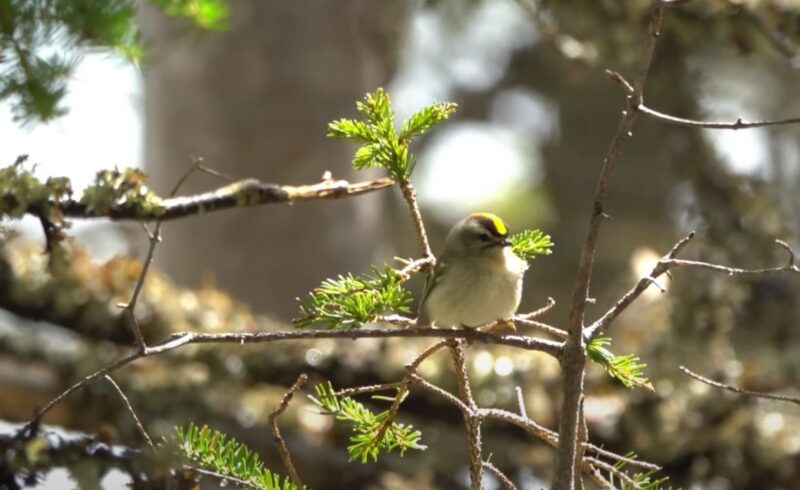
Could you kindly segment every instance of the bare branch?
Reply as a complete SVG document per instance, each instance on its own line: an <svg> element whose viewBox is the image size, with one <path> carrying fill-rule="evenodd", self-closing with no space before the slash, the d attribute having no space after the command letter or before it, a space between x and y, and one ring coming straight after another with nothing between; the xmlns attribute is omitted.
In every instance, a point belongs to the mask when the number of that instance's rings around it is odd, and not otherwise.
<svg viewBox="0 0 800 490"><path fill-rule="evenodd" d="M642 113L659 120L672 124L684 127L729 130L737 130L764 127L795 124L800 123L800 117L790 118L775 120L751 121L746 121L740 117L735 122L723 121L703 121L688 119L667 114L648 107L641 101L633 107L635 111ZM635 93L635 88L618 72L611 70L606 70L606 74L613 80L618 83L630 97Z"/></svg>
<svg viewBox="0 0 800 490"><path fill-rule="evenodd" d="M573 295L568 327L570 336L566 342L561 362L564 374L563 387L563 397L559 430L560 437L552 490L573 490L576 478L575 465L577 453L580 399L583 392L584 371L586 360L586 343L583 335L584 317L600 226L605 216L605 205L616 163L623 144L629 138L638 112L635 108L642 104L644 87L660 33L664 9L662 3L655 3L652 10L648 38L641 64L632 84L633 90L628 97L627 106L603 162L597 184L588 232L582 251Z"/></svg>
<svg viewBox="0 0 800 490"><path fill-rule="evenodd" d="M416 192L413 186L409 180L404 180L399 183L403 197L406 202L409 209L416 232L423 258L426 262L423 267L432 268L435 263L435 259L430 247L427 235L416 198Z"/></svg>
<svg viewBox="0 0 800 490"><path fill-rule="evenodd" d="M636 108L639 112L663 121L673 124L686 127L713 129L734 130L783 125L787 125L800 123L800 117L777 120L751 121L745 121L740 117L734 122L712 121L702 121L694 120L678 117L663 113L641 104Z"/></svg>
<svg viewBox="0 0 800 490"><path fill-rule="evenodd" d="M155 452L155 447L153 442L136 413L126 395L110 375L104 375L105 379L114 387L134 420L136 426L142 436L150 448Z"/></svg>
<svg viewBox="0 0 800 490"><path fill-rule="evenodd" d="M788 259L785 265L767 268L751 269L736 268L700 261L676 259L676 255L689 241L694 235L694 231L681 240L671 249L669 253L660 259L648 275L640 279L637 284L624 295L599 319L584 329L584 336L588 339L592 339L605 330L613 321L617 317L659 277L675 267L685 267L696 268L725 273L731 276L740 275L766 275L787 272L800 275L800 268L796 265L794 251L786 242L776 239L776 243L787 251Z"/></svg>
<svg viewBox="0 0 800 490"><path fill-rule="evenodd" d="M466 367L464 340L454 340L447 344L452 355L460 399L471 410L462 412L466 430L468 450L470 461L471 485L472 490L481 490L483 477L482 439L481 434L481 419L477 415L477 407L472 394Z"/></svg>
<svg viewBox="0 0 800 490"><path fill-rule="evenodd" d="M93 208L74 200L61 201L57 204L64 216L75 218L92 218L105 217L115 220L132 220L141 221L172 220L232 208L321 199L336 199L355 196L376 191L394 185L394 181L388 177L375 180L356 183L352 184L344 180L328 181L308 185L294 186L265 183L255 179L241 180L212 191L190 196L176 197L163 200L161 207L153 211L144 213L128 207L119 205L103 210Z"/></svg>
<svg viewBox="0 0 800 490"><path fill-rule="evenodd" d="M309 378L304 372L297 379L293 385L287 390L278 406L272 411L268 417L268 422L276 442L276 447L281 458L294 484L299 488L304 488L298 472L292 462L290 453L287 445L280 432L277 422L278 416L286 410L294 395L305 383Z"/></svg>
<svg viewBox="0 0 800 490"><path fill-rule="evenodd" d="M702 376L694 372L683 366L680 366L679 369L686 374L695 379L701 382L714 387L724 389L741 395L787 402L800 405L800 397L794 397L763 392L759 392L747 390L731 385L718 382Z"/></svg>

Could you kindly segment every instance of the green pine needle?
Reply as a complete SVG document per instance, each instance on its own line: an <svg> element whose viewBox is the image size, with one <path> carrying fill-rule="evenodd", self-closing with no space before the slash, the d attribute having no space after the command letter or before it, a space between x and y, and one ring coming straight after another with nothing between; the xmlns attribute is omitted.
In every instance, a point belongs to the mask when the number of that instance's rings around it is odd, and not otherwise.
<svg viewBox="0 0 800 490"><path fill-rule="evenodd" d="M552 252L553 243L550 236L537 229L529 229L513 235L510 238L512 250L517 256L525 260L532 260L540 255L550 255Z"/></svg>
<svg viewBox="0 0 800 490"><path fill-rule="evenodd" d="M390 97L381 87L374 92L366 94L365 99L356 102L356 107L365 120L347 119L338 119L328 124L328 136L353 141L361 145L356 152L353 162L354 167L358 170L369 167L381 167L386 169L393 178L399 181L408 179L413 169L413 156L409 149L409 145L415 136L420 135L446 119L455 111L456 104L436 102L419 110L403 123L399 135L395 129Z"/></svg>
<svg viewBox="0 0 800 490"><path fill-rule="evenodd" d="M613 488L619 488L622 490L681 490L678 488L670 486L666 486L668 482L668 477L663 477L656 479L654 478L655 471L650 471L628 475L636 484L636 486L631 485L628 481L623 480L617 481L617 477L611 472L609 480ZM622 471L627 464L623 461L619 461L613 465L617 470ZM636 453L629 453L624 456L629 459L636 459Z"/></svg>
<svg viewBox="0 0 800 490"><path fill-rule="evenodd" d="M387 311L406 313L410 312L409 305L412 295L401 285L402 279L397 270L385 265L383 272L374 266L372 273L355 276L350 274L333 279L328 279L302 299L298 298L301 317L294 320L295 327L302 328L317 324L326 329L359 328L364 324L374 321L380 315Z"/></svg>
<svg viewBox="0 0 800 490"><path fill-rule="evenodd" d="M405 141L410 141L413 137L424 134L427 130L445 120L455 111L457 106L455 103L436 102L419 110L403 122L400 133L400 140Z"/></svg>
<svg viewBox="0 0 800 490"><path fill-rule="evenodd" d="M599 364L614 378L618 380L627 388L643 388L654 392L653 386L644 374L643 369L647 366L636 355L615 355L605 347L611 343L611 338L607 337L597 337L590 341L588 347L588 354L590 359Z"/></svg>
<svg viewBox="0 0 800 490"><path fill-rule="evenodd" d="M390 419L391 409L376 414L362 404L347 396L336 395L332 385L328 382L315 386L316 396L309 396L312 402L324 410L324 413L334 416L337 420L349 423L352 429L348 451L350 461L360 460L363 464L371 460L376 462L381 451L388 453L397 450L402 457L408 449L414 449L423 451L428 448L420 443L421 433L410 425L398 423Z"/></svg>
<svg viewBox="0 0 800 490"><path fill-rule="evenodd" d="M203 468L225 476L229 476L248 483L256 488L264 490L298 490L297 486L287 477L283 478L267 469L257 454L241 443L219 431L213 430L206 426L198 427L191 422L186 428L176 427L176 438L180 452L191 461Z"/></svg>

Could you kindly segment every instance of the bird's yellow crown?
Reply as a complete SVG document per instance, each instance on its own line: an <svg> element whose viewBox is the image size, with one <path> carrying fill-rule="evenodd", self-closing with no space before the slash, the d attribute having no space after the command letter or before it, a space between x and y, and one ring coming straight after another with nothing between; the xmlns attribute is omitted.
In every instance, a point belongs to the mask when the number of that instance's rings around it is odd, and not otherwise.
<svg viewBox="0 0 800 490"><path fill-rule="evenodd" d="M483 221L491 226L496 233L501 236L506 236L508 233L507 227L501 218L491 213L485 212L477 212L470 215L470 216L479 220Z"/></svg>

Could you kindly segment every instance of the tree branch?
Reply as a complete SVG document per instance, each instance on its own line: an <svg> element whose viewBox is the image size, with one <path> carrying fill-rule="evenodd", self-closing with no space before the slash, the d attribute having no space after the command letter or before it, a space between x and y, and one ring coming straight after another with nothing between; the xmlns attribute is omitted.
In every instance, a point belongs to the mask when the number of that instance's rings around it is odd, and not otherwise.
<svg viewBox="0 0 800 490"><path fill-rule="evenodd" d="M174 197L163 200L160 207L148 212L141 212L124 205L115 205L108 209L100 210L92 208L75 200L63 200L57 204L64 216L74 218L94 218L105 217L114 220L134 220L139 221L172 220L231 208L320 199L336 199L355 196L375 191L392 186L395 182L387 177L375 180L350 184L343 180L326 180L315 184L295 186L265 183L255 179L241 180L212 191L190 196Z"/></svg>
<svg viewBox="0 0 800 490"><path fill-rule="evenodd" d="M663 18L664 6L660 3L654 3L649 28L649 33L644 55L633 84L633 91L628 96L627 106L602 165L596 188L587 237L582 250L568 324L569 337L565 344L561 364L564 375L563 384L563 397L559 429L559 444L552 490L573 490L575 486L575 467L578 432L580 399L583 392L584 371L586 360L586 345L583 334L584 313L588 295L600 225L606 216L605 205L616 163L624 142L629 139L638 112L635 108L642 104L644 87L653 57Z"/></svg>
<svg viewBox="0 0 800 490"><path fill-rule="evenodd" d="M559 357L563 345L559 342L512 335L500 335L492 333L476 331L470 328L445 329L435 328L415 328L413 329L360 329L338 330L313 330L235 333L217 333L213 334L188 332L175 333L159 343L149 346L145 351L137 350L79 380L39 410L31 421L20 430L20 434L26 433L52 408L74 392L82 388L99 377L108 374L141 358L162 354L189 344L218 343L264 343L308 339L320 339L324 338L357 340L363 338L459 338L480 341L486 343L507 345L529 350L538 350Z"/></svg>
<svg viewBox="0 0 800 490"><path fill-rule="evenodd" d="M467 437L467 446L470 462L471 490L481 490L483 478L482 438L481 433L481 420L478 415L478 410L472 394L466 367L464 340L457 340L447 343L453 360L460 400L468 407L469 411L462 411Z"/></svg>

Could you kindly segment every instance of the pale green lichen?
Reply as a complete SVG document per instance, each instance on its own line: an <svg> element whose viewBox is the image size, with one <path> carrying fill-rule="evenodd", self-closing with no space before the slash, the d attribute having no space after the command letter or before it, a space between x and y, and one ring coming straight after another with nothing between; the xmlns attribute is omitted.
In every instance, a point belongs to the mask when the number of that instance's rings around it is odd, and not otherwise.
<svg viewBox="0 0 800 490"><path fill-rule="evenodd" d="M101 170L96 174L94 184L84 190L79 202L85 206L88 214L104 215L109 213L112 208L129 213L135 217L145 217L162 214L164 211L163 200L145 186L147 175L138 169L127 168L120 170Z"/></svg>
<svg viewBox="0 0 800 490"><path fill-rule="evenodd" d="M0 217L19 219L25 214L32 211L54 223L61 222L60 212L55 204L60 200L72 194L71 184L68 178L62 177L52 177L43 182L34 176L31 171L23 167L25 157L20 157L14 165L0 169Z"/></svg>

